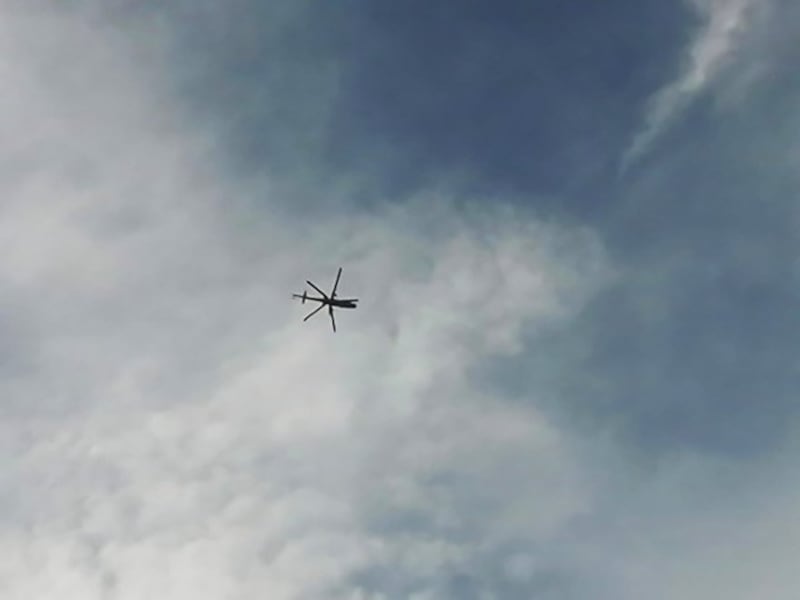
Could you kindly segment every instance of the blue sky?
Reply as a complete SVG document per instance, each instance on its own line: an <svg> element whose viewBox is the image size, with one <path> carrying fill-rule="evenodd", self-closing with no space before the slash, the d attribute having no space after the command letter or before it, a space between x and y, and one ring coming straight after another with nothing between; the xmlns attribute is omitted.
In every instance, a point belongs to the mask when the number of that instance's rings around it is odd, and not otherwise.
<svg viewBox="0 0 800 600"><path fill-rule="evenodd" d="M0 404L5 462L0 482L0 589L7 598L254 598L443 599L468 598L796 598L799 481L796 471L800 263L798 259L797 174L800 83L796 76L799 7L787 0L614 1L567 6L562 2L283 1L53 2L11 2L0 10L2 168L0 218ZM360 310L341 315L336 336L288 298L309 278L325 286L343 265L342 293L361 297Z"/></svg>
<svg viewBox="0 0 800 600"><path fill-rule="evenodd" d="M184 87L202 109L225 114L223 126L240 161L257 169L265 156L275 161L306 163L311 157L324 172L357 171L381 192L407 192L438 178L454 176L479 189L533 195L558 195L572 210L591 209L587 196L600 185L604 203L629 135L638 125L647 97L676 74L680 61L675 52L697 26L697 19L684 5L652 2L615 2L609 7L585 8L578 14L554 1L531 8L530 3L508 2L500 9L486 2L469 2L457 7L424 3L344 2L333 8L322 3L306 3L290 11L264 7L258 2L239 2L225 20L192 7L176 10L175 20L181 24L176 60L185 71ZM271 23L276 13L289 22L276 36L260 36L253 20ZM309 123L322 130L323 142L300 150ZM266 136L264 131L283 131L292 123L291 134Z"/></svg>
<svg viewBox="0 0 800 600"><path fill-rule="evenodd" d="M352 177L355 206L399 202L422 189L447 184L478 204L498 195L546 219L555 218L591 227L630 275L594 299L573 335L589 348L570 368L580 375L607 379L609 410L642 440L674 439L725 453L771 445L786 424L796 373L791 348L797 336L793 204L789 199L795 177L782 155L791 151L792 137L780 134L793 117L786 97L793 97L790 41L781 43L785 6L758 21L732 36L727 78L756 67L769 70L725 106L719 97L737 82L713 81L692 96L633 166L621 173L621 163L645 125L652 98L686 74L693 42L710 20L687 3L620 2L576 9L554 2L469 2L456 6L429 3L345 2L335 8L312 2L292 16L282 35L258 37L256 23L282 11L252 2L237 3L223 29L217 18L198 29L194 9L178 10L177 62L188 60L192 74L182 80L200 109L222 123L224 154L241 169L258 171L273 164L311 173L325 183ZM570 400L593 412L588 389ZM650 295L658 299L658 314L641 314ZM304 130L309 122L316 126L313 142ZM329 199L323 194L311 201L324 206ZM752 402L767 387L767 398Z"/></svg>

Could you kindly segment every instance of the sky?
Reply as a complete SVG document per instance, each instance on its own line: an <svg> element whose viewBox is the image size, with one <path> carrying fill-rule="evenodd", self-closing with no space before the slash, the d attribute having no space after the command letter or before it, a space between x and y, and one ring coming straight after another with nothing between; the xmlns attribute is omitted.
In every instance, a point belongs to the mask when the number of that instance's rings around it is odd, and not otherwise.
<svg viewBox="0 0 800 600"><path fill-rule="evenodd" d="M800 5L790 0L614 0L598 2L319 0L173 0L10 0L0 5L0 590L2 598L361 600L797 599L798 595L800 381L799 78ZM327 289L341 265L340 295L361 298L358 311L338 311L335 335L323 314L303 324L307 307L291 299L308 278Z"/></svg>

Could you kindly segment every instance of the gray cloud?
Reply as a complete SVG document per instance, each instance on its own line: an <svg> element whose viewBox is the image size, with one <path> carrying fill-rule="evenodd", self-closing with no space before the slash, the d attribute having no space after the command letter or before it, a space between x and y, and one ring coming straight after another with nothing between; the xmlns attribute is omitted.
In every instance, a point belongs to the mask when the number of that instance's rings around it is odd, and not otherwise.
<svg viewBox="0 0 800 600"><path fill-rule="evenodd" d="M359 211L338 197L353 181L320 189L318 167L283 173L296 189L333 198L331 205L294 210L282 186L241 177L243 172L217 160L230 142L215 119L200 120L175 90L172 22L163 28L156 8L116 8L135 18L122 29L113 10L75 12L43 4L2 10L4 107L0 114L4 157L0 230L0 310L4 468L0 477L0 589L5 597L162 598L531 598L752 597L795 598L798 584L792 564L797 480L791 471L796 414L779 396L792 388L790 291L777 283L796 264L784 191L796 189L778 162L720 150L717 163L698 161L707 145L735 149L757 120L675 149L663 166L633 182L603 223L590 226L544 221L499 193L467 202L445 183ZM325 285L341 263L346 267L342 290L363 298L360 310L340 317L341 331L333 337L324 319L301 323L304 312L287 297L308 277ZM749 167L697 205L671 201L677 180L689 200L702 196L710 179L699 168L720 168L736 160ZM756 189L772 209L756 220L750 202ZM754 437L767 451L734 452L744 437ZM291 105L295 90L266 103L265 111ZM752 143L775 151L774 139L760 128ZM302 29L305 8L283 16ZM761 431L745 427L761 414L769 418ZM325 138L313 119L308 140ZM282 31L268 41L283 49Z"/></svg>
<svg viewBox="0 0 800 600"><path fill-rule="evenodd" d="M470 389L470 368L484 356L517 351L520 334L539 323L568 318L603 278L602 250L590 233L531 223L526 216L485 209L461 220L445 198L431 197L369 216L345 215L297 222L247 198L256 192L221 178L210 164L208 138L188 130L163 94L159 72L137 64L124 40L88 27L81 18L33 10L4 14L6 54L5 82L15 109L4 112L5 153L27 166L24 175L4 180L1 243L7 260L0 276L7 307L8 352L28 368L11 367L2 382L5 417L3 435L11 460L3 481L2 545L15 555L4 564L3 593L8 598L47 596L204 598L329 596L353 575L376 564L393 564L428 587L440 570L468 562L485 531L501 540L521 524L545 532L580 507L579 478L560 435L539 415L509 407ZM358 316L341 316L341 333L332 338L325 322L302 324L287 295L307 276L328 276L345 261L344 287L365 299ZM433 531L453 532L453 540L382 533L395 518L418 519ZM529 479L512 500L492 493L516 473ZM527 498L542 481L551 489L530 514Z"/></svg>

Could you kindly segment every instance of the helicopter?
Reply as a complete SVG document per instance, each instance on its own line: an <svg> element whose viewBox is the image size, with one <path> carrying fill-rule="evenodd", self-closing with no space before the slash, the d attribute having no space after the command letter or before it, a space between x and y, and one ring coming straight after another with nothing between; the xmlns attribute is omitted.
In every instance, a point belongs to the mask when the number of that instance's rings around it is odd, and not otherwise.
<svg viewBox="0 0 800 600"><path fill-rule="evenodd" d="M334 286L329 296L311 281L306 280L306 283L322 296L321 297L309 296L305 289L302 294L292 294L293 298L299 298L303 304L307 301L318 302L319 306L303 319L304 323L326 306L331 320L333 331L336 332L336 324L334 314L334 308L351 309L357 308L358 298L337 298L336 293L343 269L339 267Z"/></svg>

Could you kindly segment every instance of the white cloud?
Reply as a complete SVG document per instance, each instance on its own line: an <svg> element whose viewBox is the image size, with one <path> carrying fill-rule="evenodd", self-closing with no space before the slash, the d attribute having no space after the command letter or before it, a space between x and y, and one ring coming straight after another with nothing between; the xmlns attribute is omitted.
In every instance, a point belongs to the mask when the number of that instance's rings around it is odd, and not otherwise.
<svg viewBox="0 0 800 600"><path fill-rule="evenodd" d="M758 6L756 0L688 0L692 6L705 22L691 43L685 65L678 77L654 94L650 101L643 126L636 134L622 161L622 168L625 169L647 152L658 138L693 100L713 83L723 69L729 57L735 52L737 37L746 27L752 10Z"/></svg>
<svg viewBox="0 0 800 600"><path fill-rule="evenodd" d="M296 223L282 216L273 197L256 203L256 192L214 173L210 140L189 130L168 99L157 70L146 67L134 41L75 16L41 8L0 11L3 99L0 127L7 167L1 178L0 240L4 371L1 379L5 465L1 484L0 589L4 598L254 598L337 597L352 597L345 582L360 570L386 565L424 581L442 569L468 563L475 551L524 527L545 536L587 502L565 440L541 415L476 390L472 371L485 357L519 349L520 336L540 323L569 317L599 282L604 269L601 249L588 233L537 224L526 217L486 209L462 219L444 198L424 198L369 216L319 217ZM324 316L303 325L303 309L288 298L306 278L331 277L340 263L346 266L341 292L362 296L361 310L339 316L340 333L333 335ZM426 532L383 531L395 519L425 522Z"/></svg>
<svg viewBox="0 0 800 600"><path fill-rule="evenodd" d="M591 597L656 597L654 586L691 600L720 589L755 594L767 562L738 568L756 540L780 570L771 598L796 598L797 580L785 557L797 537L796 528L776 525L797 503L760 501L743 515L733 493L714 527L699 527L708 511L696 513L720 467L690 458L691 472L669 463L653 474L638 475L608 446L586 439L584 448L535 409L546 388L530 390L527 404L507 397L476 375L485 359L516 352L523 335L572 317L609 274L601 248L591 233L537 222L528 215L500 208L456 210L446 197L429 195L374 213L290 218L270 192L230 180L214 168L211 138L187 125L133 38L48 9L0 9L0 76L2 80L0 203L0 457L0 594L4 598L140 599L457 597L446 582L470 576L493 598L487 578L533 590L561 574L569 582L590 580ZM362 297L360 310L339 315L340 332L333 335L324 316L302 324L305 308L289 300L307 276L326 286L340 264L346 266L341 291ZM703 571L709 552L722 543L735 544L731 554L716 554ZM158 39L150 37L148 56L158 56Z"/></svg>

